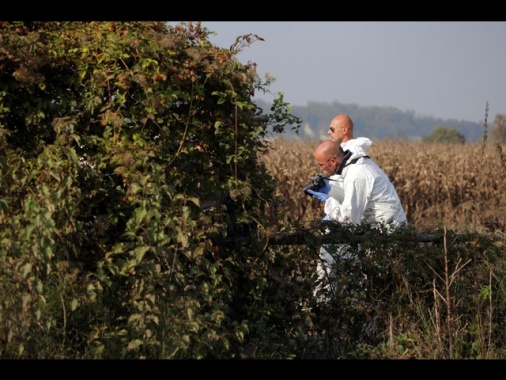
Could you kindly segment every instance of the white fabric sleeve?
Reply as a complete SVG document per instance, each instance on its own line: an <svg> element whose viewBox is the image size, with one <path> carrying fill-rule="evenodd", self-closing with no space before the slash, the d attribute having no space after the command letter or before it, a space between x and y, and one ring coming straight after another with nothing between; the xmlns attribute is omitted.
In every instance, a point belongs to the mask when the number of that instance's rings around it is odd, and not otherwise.
<svg viewBox="0 0 506 380"><path fill-rule="evenodd" d="M334 198L335 199L340 203L342 203L344 199L344 191L341 185L340 184L336 184L338 185L331 186L331 188L328 194L329 194L329 196Z"/></svg>

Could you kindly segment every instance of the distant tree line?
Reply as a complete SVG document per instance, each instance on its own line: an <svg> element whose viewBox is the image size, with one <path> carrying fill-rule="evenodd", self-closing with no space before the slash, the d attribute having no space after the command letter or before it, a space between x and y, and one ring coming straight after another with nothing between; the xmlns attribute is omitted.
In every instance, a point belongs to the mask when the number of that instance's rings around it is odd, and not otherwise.
<svg viewBox="0 0 506 380"><path fill-rule="evenodd" d="M474 122L451 119L443 119L416 115L414 111L403 111L393 107L359 106L355 104L308 102L306 106L293 106L292 113L301 119L305 127L299 133L299 137L305 139L326 137L328 126L333 117L339 113L347 113L353 118L355 125L355 135L360 136L366 136L373 139L397 139L420 140L431 134L439 127L450 128L462 136L466 142L479 142L484 133L484 122ZM258 106L268 110L268 103L259 99ZM287 131L286 136L290 138L295 137L295 132ZM484 104L484 113L482 117L485 121L486 110ZM489 123L488 128L493 129L494 123ZM475 115L478 120L480 115Z"/></svg>

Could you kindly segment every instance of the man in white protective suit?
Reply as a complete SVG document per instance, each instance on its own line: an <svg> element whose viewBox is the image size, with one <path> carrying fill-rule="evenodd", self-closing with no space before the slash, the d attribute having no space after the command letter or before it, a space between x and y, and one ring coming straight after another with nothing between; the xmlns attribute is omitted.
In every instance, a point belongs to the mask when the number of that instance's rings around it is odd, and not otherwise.
<svg viewBox="0 0 506 380"><path fill-rule="evenodd" d="M369 138L362 137L354 138L354 124L350 116L346 114L337 114L332 120L329 126L328 134L331 140L340 144L344 151L351 150L362 149L366 155L372 143ZM343 184L341 175L333 173L329 178L329 186L338 186L342 188ZM341 195L344 193L339 188L335 188L334 194L339 196L338 200L342 201ZM328 220L328 216L325 216L323 220Z"/></svg>
<svg viewBox="0 0 506 380"><path fill-rule="evenodd" d="M325 182L325 186L316 190L305 190L308 194L324 203L325 219L338 222L343 225L357 225L368 224L373 228L386 228L388 232L407 225L407 218L396 190L386 174L382 170L373 160L369 158L359 144L349 144L345 151L337 141L325 141L318 146L314 153L314 157L321 170L332 175ZM321 261L317 269L320 281L327 282L326 288L333 291L333 268L334 260L331 254L346 255L347 244L323 246L320 252ZM331 183L333 177L342 182L338 185ZM320 287L316 287L315 294L319 291Z"/></svg>

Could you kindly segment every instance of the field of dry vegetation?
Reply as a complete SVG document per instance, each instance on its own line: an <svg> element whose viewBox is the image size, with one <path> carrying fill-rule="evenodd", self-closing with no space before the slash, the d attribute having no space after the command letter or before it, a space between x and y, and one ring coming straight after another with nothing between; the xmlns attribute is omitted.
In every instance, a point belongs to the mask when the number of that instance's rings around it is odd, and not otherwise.
<svg viewBox="0 0 506 380"><path fill-rule="evenodd" d="M421 235L436 236L444 230L444 239L415 243L405 236L393 238L386 245L373 234L367 236L354 253L359 259L352 264L335 254L338 291L324 307L317 305L313 320L317 358L376 358L383 359L416 358L423 359L486 358L490 359L505 358L504 313L506 302L504 247L506 216L506 161L503 146L488 142L461 144L443 144L393 140L374 140L368 154L386 173L397 190L411 226ZM302 188L320 169L313 156L314 150L321 141L274 139L269 150L262 157L268 171L277 181L277 202L274 206L275 224L294 236L302 235L304 244L278 248L281 256L294 255L298 264L311 257L318 246L314 227L323 216L323 204L303 193ZM359 288L363 272L367 279L367 289Z"/></svg>
<svg viewBox="0 0 506 380"><path fill-rule="evenodd" d="M456 231L473 231L481 233L504 232L506 221L506 163L504 159L504 148L491 143L459 144L432 144L417 142L380 140L373 143L368 155L376 161L389 177L398 192L410 223L420 232L430 232L435 229L444 227ZM319 173L319 168L313 157L313 151L321 141L275 139L271 142L273 148L262 157L269 171L279 182L277 193L281 200L277 210L280 219L286 223L306 224L321 219L323 215L323 208L320 202L303 193L302 186L309 182L311 176Z"/></svg>

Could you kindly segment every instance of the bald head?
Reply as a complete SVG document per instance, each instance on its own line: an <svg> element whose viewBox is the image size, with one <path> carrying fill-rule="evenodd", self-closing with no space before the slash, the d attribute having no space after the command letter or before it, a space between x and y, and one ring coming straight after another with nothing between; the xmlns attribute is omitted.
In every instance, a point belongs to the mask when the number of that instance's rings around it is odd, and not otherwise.
<svg viewBox="0 0 506 380"><path fill-rule="evenodd" d="M340 144L331 140L322 142L315 150L314 153L314 157L321 169L329 173L334 173L336 170L344 155L343 149Z"/></svg>
<svg viewBox="0 0 506 380"><path fill-rule="evenodd" d="M317 156L325 159L334 156L338 156L340 152L342 149L340 145L334 141L329 140L331 141L325 141L320 144L316 149L314 153L315 157Z"/></svg>
<svg viewBox="0 0 506 380"><path fill-rule="evenodd" d="M340 144L354 138L353 135L353 122L349 115L345 114L339 114L333 118L330 124L328 133L332 141L335 141Z"/></svg>

